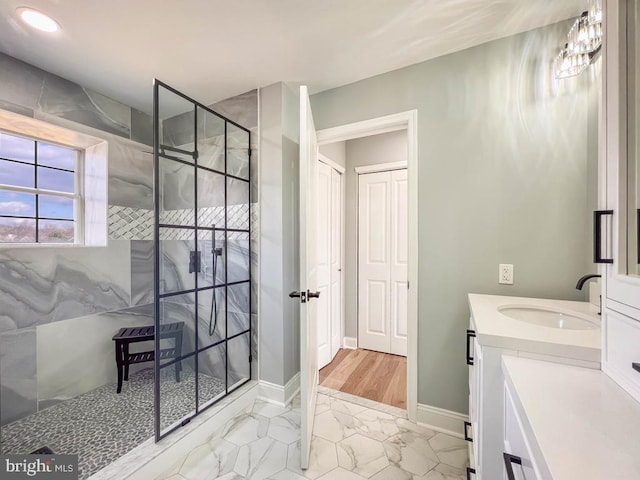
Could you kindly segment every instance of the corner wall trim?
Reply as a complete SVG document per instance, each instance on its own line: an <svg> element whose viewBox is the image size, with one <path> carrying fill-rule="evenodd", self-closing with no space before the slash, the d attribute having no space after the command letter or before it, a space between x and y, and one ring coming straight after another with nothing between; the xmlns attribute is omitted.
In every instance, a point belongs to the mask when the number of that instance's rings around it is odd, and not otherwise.
<svg viewBox="0 0 640 480"><path fill-rule="evenodd" d="M417 404L417 423L438 432L444 433L459 438L464 438L464 422L469 420L467 415L432 406L423 404Z"/></svg>
<svg viewBox="0 0 640 480"><path fill-rule="evenodd" d="M348 349L357 349L357 338L355 337L346 337L346 335L343 339L343 348Z"/></svg>
<svg viewBox="0 0 640 480"><path fill-rule="evenodd" d="M298 372L283 386L266 381L260 380L258 386L258 399L281 406L285 406L289 404L293 398L300 390L300 372Z"/></svg>

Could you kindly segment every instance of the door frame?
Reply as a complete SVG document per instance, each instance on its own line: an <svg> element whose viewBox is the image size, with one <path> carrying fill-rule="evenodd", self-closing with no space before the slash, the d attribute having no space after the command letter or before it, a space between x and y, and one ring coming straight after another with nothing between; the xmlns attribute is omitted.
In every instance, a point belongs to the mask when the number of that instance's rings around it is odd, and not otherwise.
<svg viewBox="0 0 640 480"><path fill-rule="evenodd" d="M408 267L408 279L409 283L407 313L407 338L407 412L410 420L416 421L418 398L418 269L418 139L417 131L418 113L416 109L412 110L329 128L317 131L317 137L318 145L332 143L384 133L403 130L407 130L408 157L407 161L408 187L408 255L410 260Z"/></svg>
<svg viewBox="0 0 640 480"><path fill-rule="evenodd" d="M345 269L344 270L345 262L346 238L345 230L346 226L345 214L346 202L346 170L345 168L321 153L318 153L318 160L324 163L339 173L341 177L340 194L340 226L341 230L340 241L340 280L341 284L340 291L340 338L342 347L345 334L346 302Z"/></svg>

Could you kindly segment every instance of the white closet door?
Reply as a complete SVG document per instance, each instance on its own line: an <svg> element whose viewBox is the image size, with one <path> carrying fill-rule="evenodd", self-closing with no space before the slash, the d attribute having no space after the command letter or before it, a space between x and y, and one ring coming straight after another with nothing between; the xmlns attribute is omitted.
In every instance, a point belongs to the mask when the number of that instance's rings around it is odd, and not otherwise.
<svg viewBox="0 0 640 480"><path fill-rule="evenodd" d="M342 228L342 204L341 200L342 192L342 175L332 168L331 169L331 268L331 357L332 360L340 349L341 343L342 305L342 283L341 260Z"/></svg>
<svg viewBox="0 0 640 480"><path fill-rule="evenodd" d="M359 175L358 236L359 247L358 262L358 347L384 352L390 352L390 315L391 301L390 297L391 249L391 189L390 172L375 173Z"/></svg>
<svg viewBox="0 0 640 480"><path fill-rule="evenodd" d="M407 301L408 261L408 188L407 169L391 171L391 306L390 353L405 356L407 355Z"/></svg>
<svg viewBox="0 0 640 480"><path fill-rule="evenodd" d="M408 269L408 194L407 169L359 175L358 260L358 346L367 349L407 356L407 291Z"/></svg>
<svg viewBox="0 0 640 480"><path fill-rule="evenodd" d="M332 169L322 162L318 162L318 223L317 227L318 237L318 267L317 271L318 285L318 290L321 294L317 301L318 315L318 369L326 366L332 359L332 350L331 346L332 334L331 310L332 264L331 260L332 234L331 209L326 207L331 204L332 192Z"/></svg>

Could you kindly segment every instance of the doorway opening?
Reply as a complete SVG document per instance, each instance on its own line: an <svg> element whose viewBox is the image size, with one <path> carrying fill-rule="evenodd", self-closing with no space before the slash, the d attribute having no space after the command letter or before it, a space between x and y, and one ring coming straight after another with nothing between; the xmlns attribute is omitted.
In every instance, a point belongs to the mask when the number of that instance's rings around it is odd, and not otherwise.
<svg viewBox="0 0 640 480"><path fill-rule="evenodd" d="M318 304L318 354L319 382L322 386L407 410L409 418L415 419L417 403L417 176L416 111L402 113L318 131L319 154L318 199L318 272L320 281L323 268L328 272L325 305ZM335 174L343 195L337 200L330 198L323 201L323 190L332 196L330 176ZM341 222L336 222L336 204L340 206Z"/></svg>

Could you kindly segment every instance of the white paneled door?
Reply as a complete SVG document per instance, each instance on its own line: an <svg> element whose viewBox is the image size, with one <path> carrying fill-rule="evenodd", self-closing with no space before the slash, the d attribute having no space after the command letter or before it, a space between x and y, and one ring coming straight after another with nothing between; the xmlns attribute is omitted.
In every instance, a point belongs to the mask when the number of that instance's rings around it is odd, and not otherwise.
<svg viewBox="0 0 640 480"><path fill-rule="evenodd" d="M303 469L308 469L318 381L318 330L317 325L318 295L317 222L317 200L318 148L315 128L312 116L307 87L300 86L300 192L299 215L300 247L300 292L292 292L292 296L298 295L300 303L300 368L301 422L301 437L300 441L301 465Z"/></svg>
<svg viewBox="0 0 640 480"><path fill-rule="evenodd" d="M407 355L407 313L408 235L407 210L408 204L407 169L363 174L359 175L358 216L358 346L362 348L405 356Z"/></svg>
<svg viewBox="0 0 640 480"><path fill-rule="evenodd" d="M332 361L340 347L342 303L341 298L341 229L342 225L341 206L341 174L321 160L318 165L318 289L321 293L318 303L318 367L322 368Z"/></svg>

